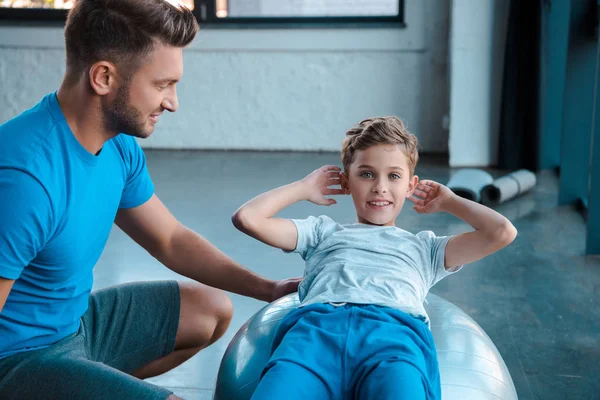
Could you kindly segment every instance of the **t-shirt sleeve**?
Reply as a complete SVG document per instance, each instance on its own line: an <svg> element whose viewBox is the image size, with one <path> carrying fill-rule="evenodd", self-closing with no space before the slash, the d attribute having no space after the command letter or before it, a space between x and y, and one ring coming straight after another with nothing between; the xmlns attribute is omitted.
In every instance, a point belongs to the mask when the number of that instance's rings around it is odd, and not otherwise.
<svg viewBox="0 0 600 400"><path fill-rule="evenodd" d="M14 280L19 278L23 270L36 256L39 251L45 246L51 235L53 223L53 213L49 196L40 182L28 173L14 169L0 169L0 277L7 279Z"/></svg>
<svg viewBox="0 0 600 400"><path fill-rule="evenodd" d="M445 269L445 253L447 244L453 236L437 236L431 231L424 231L417 234L417 235L423 244L424 250L430 257L431 274L430 275L430 287L434 285L442 279L460 270L463 266L454 267L451 269Z"/></svg>
<svg viewBox="0 0 600 400"><path fill-rule="evenodd" d="M127 174L126 181L119 208L134 208L148 201L154 192L154 186L147 169L145 156L143 151L134 138L123 135L124 137L122 143L125 148L124 160L127 167Z"/></svg>
<svg viewBox="0 0 600 400"><path fill-rule="evenodd" d="M323 238L323 234L331 224L335 224L329 217L323 216L316 217L311 216L306 219L292 219L292 222L296 225L298 236L296 248L293 252L300 254L304 260L309 259Z"/></svg>

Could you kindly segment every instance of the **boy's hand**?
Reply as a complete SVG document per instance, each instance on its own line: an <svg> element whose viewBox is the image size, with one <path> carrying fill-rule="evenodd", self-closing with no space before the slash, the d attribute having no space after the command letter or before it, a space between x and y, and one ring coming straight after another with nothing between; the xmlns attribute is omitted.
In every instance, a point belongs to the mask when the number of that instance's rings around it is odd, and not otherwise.
<svg viewBox="0 0 600 400"><path fill-rule="evenodd" d="M431 180L421 180L417 185L413 194L408 198L416 205L412 208L420 214L428 214L445 211L447 203L453 200L456 196L450 189L443 185Z"/></svg>
<svg viewBox="0 0 600 400"><path fill-rule="evenodd" d="M344 194L344 190L340 189L328 188L331 186L337 186L341 185L340 174L341 169L338 166L326 165L314 171L303 179L301 179L306 191L306 200L307 200L316 204L329 206L338 203L333 199L325 198L324 195L337 195Z"/></svg>

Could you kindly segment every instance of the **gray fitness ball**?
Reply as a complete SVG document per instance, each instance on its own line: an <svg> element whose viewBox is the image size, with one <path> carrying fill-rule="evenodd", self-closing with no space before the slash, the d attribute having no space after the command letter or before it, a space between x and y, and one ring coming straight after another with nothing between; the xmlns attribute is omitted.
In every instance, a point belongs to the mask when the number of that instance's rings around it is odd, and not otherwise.
<svg viewBox="0 0 600 400"><path fill-rule="evenodd" d="M458 307L440 297L430 293L426 299L425 308L431 319L431 329L436 345L441 376L442 396L444 400L465 400L469 399L486 400L512 400L518 398L509 372L499 352L491 340L479 325ZM214 400L246 400L250 398L258 383L262 370L269 358L274 334L279 323L290 310L299 306L298 294L290 294L264 307L240 328L226 350L219 369Z"/></svg>

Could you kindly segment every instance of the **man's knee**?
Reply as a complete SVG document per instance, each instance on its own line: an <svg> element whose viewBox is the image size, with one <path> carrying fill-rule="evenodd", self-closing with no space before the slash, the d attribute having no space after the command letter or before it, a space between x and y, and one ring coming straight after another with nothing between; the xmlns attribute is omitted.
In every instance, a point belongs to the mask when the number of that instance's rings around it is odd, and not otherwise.
<svg viewBox="0 0 600 400"><path fill-rule="evenodd" d="M219 291L215 296L216 303L214 307L214 315L217 317L218 321L215 331L215 335L217 335L217 338L221 337L227 329L231 321L233 314L233 306L231 301L229 297L223 291Z"/></svg>
<svg viewBox="0 0 600 400"><path fill-rule="evenodd" d="M187 282L180 282L181 304L180 329L187 331L186 336L192 336L196 345L204 347L213 343L223 335L229 326L233 313L233 307L231 301L225 292L205 285Z"/></svg>

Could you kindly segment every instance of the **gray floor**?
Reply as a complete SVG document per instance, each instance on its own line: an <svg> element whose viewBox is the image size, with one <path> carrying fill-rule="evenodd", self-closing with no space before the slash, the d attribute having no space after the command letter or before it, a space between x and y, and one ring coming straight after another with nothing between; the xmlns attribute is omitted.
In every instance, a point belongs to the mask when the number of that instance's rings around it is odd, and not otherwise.
<svg viewBox="0 0 600 400"><path fill-rule="evenodd" d="M550 172L539 175L537 188L526 195L501 206L498 210L511 219L519 231L519 236L511 246L483 260L468 266L459 273L436 285L431 291L457 304L476 320L494 341L506 361L521 400L579 399L592 400L600 398L600 258L583 256L585 232L583 218L571 207L557 207L557 180ZM148 151L147 155L149 168L156 187L156 193L178 219L207 238L233 258L262 275L275 279L301 275L303 264L300 258L268 247L241 234L230 224L230 216L243 202L264 191L302 177L321 165L340 162L336 154ZM218 366L227 345L239 327L265 303L231 294L235 309L234 319L225 337L178 368L150 381L170 388L185 399L211 399ZM136 280L172 279L179 277L161 265L118 230L114 228L104 253L95 270L95 288ZM464 223L448 215L421 216L407 207L398 220L397 225L414 232L429 228L440 235L458 233L469 229ZM354 216L351 200L344 196L335 207L325 208L307 203L295 205L281 214L288 217L298 217L326 213L340 222L353 222ZM451 171L439 161L425 157L416 172L422 177L447 182Z"/></svg>

